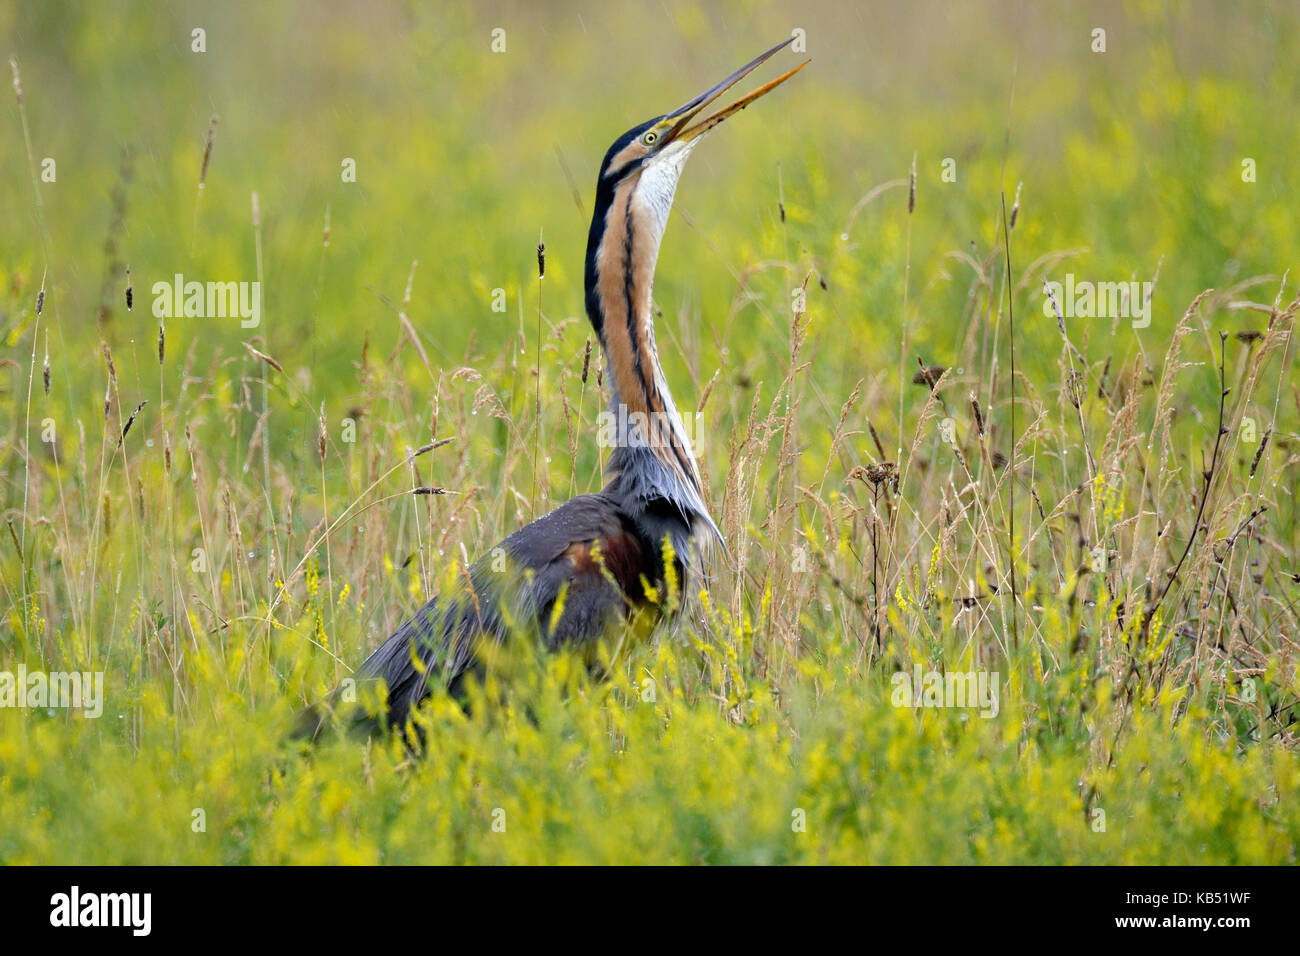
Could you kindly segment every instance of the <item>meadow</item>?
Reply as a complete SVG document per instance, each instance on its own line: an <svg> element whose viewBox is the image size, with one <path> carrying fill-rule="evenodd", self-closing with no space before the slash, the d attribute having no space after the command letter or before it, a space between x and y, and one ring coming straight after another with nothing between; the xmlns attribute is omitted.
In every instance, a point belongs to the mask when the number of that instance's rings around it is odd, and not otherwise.
<svg viewBox="0 0 1300 956"><path fill-rule="evenodd" d="M723 5L306 3L97 7L0 2L8 83L0 102L0 672L103 674L102 713L0 702L0 863L779 863L1294 864L1300 839L1300 533L1297 522L1300 410L1292 332L1300 309L1299 128L1283 119L1300 97L1300 15L1287 3L964 5L737 2ZM562 654L525 661L489 708L436 699L422 716L428 753L415 759L397 740L332 739L308 751L285 738L297 709L319 699L469 561L563 499L601 487L602 362L583 310L582 256L599 158L623 129L675 107L795 29L802 32L811 66L710 136L684 171L655 282L658 347L679 408L694 413L696 451L725 548L648 643L608 648L603 682ZM256 314L192 317L160 298L178 282L259 284ZM899 686L965 672L996 680L996 708L938 707Z"/></svg>

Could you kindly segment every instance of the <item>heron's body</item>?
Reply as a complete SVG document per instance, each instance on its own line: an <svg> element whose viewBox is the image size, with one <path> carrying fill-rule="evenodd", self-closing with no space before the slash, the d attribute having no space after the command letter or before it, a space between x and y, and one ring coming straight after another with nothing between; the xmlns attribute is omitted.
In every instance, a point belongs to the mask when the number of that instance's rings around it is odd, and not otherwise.
<svg viewBox="0 0 1300 956"><path fill-rule="evenodd" d="M645 588L661 588L665 573L650 523L637 523L616 498L604 493L581 495L515 532L470 568L465 582L452 593L435 597L371 654L358 671L358 680L383 680L387 688L387 722L400 727L415 707L439 684L459 698L468 675L481 676L483 642L531 636L551 651L563 646L581 649L641 613L656 616L659 607L651 602Z"/></svg>
<svg viewBox="0 0 1300 956"><path fill-rule="evenodd" d="M735 82L787 44L783 42L679 110L630 129L611 146L600 169L585 265L586 311L604 351L610 395L609 420L614 439L602 492L578 496L512 534L468 569L454 591L436 596L370 655L357 672L358 681L383 681L387 688L387 724L401 728L416 706L439 684L458 697L468 676L483 671L487 649L524 636L533 638L548 649L592 647L598 639L635 619L649 626L678 602L664 598L696 574L701 546L721 536L708 511L692 449L659 362L654 335L652 289L656 262L681 169L702 134L794 73L795 69L690 129L686 123ZM310 723L313 735L323 721L315 716Z"/></svg>

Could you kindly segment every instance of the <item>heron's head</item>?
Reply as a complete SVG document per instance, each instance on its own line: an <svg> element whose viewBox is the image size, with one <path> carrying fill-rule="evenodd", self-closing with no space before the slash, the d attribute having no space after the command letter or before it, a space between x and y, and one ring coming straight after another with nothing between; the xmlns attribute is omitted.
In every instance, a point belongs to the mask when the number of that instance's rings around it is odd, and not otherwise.
<svg viewBox="0 0 1300 956"><path fill-rule="evenodd" d="M759 56L719 83L695 97L678 109L634 127L616 140L605 156L601 169L598 188L612 193L625 184L635 186L641 200L648 203L665 222L678 178L687 158L704 135L728 118L782 83L807 65L806 61L713 114L701 117L706 108L747 75L791 43L793 39L784 41Z"/></svg>

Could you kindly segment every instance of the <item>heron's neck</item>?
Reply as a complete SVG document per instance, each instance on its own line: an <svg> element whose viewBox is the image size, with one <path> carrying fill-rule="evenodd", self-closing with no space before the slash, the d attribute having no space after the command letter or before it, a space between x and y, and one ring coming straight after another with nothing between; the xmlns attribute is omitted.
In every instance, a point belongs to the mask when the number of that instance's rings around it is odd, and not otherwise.
<svg viewBox="0 0 1300 956"><path fill-rule="evenodd" d="M654 335L652 287L659 246L673 196L643 178L632 183L625 183L610 196L599 198L589 243L586 280L588 313L602 343L611 392L609 408L598 423L600 444L610 449L607 492L616 493L633 508L662 500L678 507L688 528L699 522L716 531L705 504L692 445L660 365Z"/></svg>

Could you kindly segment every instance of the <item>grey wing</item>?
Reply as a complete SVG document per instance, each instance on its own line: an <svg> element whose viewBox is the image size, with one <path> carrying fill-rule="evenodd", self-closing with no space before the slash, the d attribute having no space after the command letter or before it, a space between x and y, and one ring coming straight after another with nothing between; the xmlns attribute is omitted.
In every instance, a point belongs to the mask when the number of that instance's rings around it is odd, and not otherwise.
<svg viewBox="0 0 1300 956"><path fill-rule="evenodd" d="M587 639L627 609L629 586L638 592L643 547L614 499L596 494L579 496L515 532L472 566L468 580L453 593L436 596L373 652L357 671L357 682L384 681L387 688L387 725L402 727L414 708L439 684L458 697L463 680L477 668L479 642L485 638L501 640L508 630L533 630L549 646ZM564 593L563 615L550 627L555 602ZM593 558L591 545L600 544L600 562ZM373 718L359 718L354 722L373 727Z"/></svg>

